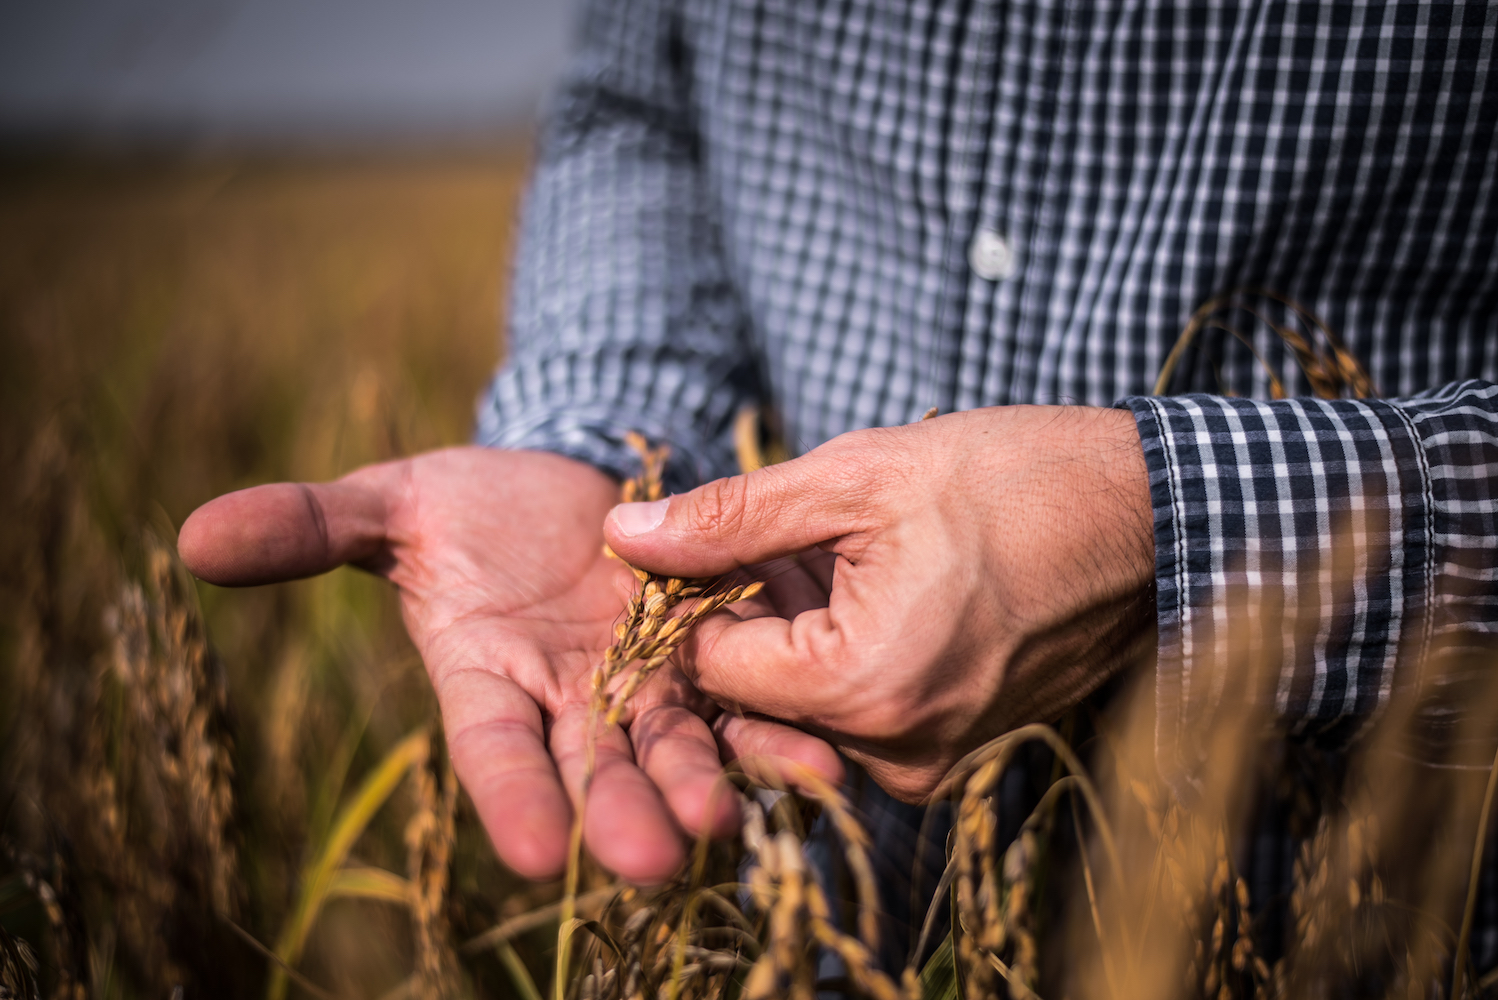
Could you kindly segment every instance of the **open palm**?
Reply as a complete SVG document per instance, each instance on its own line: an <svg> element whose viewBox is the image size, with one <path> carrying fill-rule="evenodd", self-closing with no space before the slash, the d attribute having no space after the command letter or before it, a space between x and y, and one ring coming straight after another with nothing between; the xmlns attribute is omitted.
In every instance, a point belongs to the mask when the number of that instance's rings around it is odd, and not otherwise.
<svg viewBox="0 0 1498 1000"><path fill-rule="evenodd" d="M635 581L625 566L602 555L602 520L618 498L615 482L590 466L551 454L470 447L444 450L361 469L331 484L271 484L220 497L196 511L183 526L179 545L185 562L202 579L224 585L249 585L309 576L349 562L385 576L400 588L404 620L433 680L454 764L502 858L528 877L554 877L565 865L567 830L583 778L591 678ZM722 755L759 753L791 757L831 775L839 769L831 749L811 737L771 722L725 715L673 669L654 679L634 702L625 726L600 734L596 774L588 794L584 839L601 863L628 879L652 883L670 875L684 859L681 831L725 833L737 815L731 798L713 794Z"/></svg>

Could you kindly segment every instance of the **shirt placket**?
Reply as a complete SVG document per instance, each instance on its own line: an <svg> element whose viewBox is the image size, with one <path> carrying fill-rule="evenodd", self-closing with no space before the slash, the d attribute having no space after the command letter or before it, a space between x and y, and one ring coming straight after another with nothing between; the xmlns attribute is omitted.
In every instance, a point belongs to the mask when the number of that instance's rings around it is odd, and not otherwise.
<svg viewBox="0 0 1498 1000"><path fill-rule="evenodd" d="M991 70L993 81L984 113L988 123L974 178L973 210L964 229L954 232L953 239L961 241L965 290L956 378L957 405L961 408L1032 400L1034 363L1045 326L1031 321L1044 305L1052 254L1044 252L1042 195L1055 144L1057 101L1066 49L1067 11L1058 0L1024 0L995 5Z"/></svg>
<svg viewBox="0 0 1498 1000"><path fill-rule="evenodd" d="M965 408L960 390L966 325L964 321L969 271L969 243L976 224L983 192L993 107L1001 3L991 0L974 0L963 13L963 28L954 70L950 77L943 142L946 163L940 170L943 185L942 200L945 219L942 240L937 320L930 363L925 373L924 396L946 410Z"/></svg>

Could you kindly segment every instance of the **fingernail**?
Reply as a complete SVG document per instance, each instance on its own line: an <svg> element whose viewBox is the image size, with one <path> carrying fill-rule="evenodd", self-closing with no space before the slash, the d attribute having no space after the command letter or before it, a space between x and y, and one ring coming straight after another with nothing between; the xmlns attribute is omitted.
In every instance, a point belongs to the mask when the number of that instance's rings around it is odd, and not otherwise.
<svg viewBox="0 0 1498 1000"><path fill-rule="evenodd" d="M664 499L651 502L627 503L616 506L613 511L612 516L620 532L626 536L634 536L650 532L661 524L666 515L669 499Z"/></svg>

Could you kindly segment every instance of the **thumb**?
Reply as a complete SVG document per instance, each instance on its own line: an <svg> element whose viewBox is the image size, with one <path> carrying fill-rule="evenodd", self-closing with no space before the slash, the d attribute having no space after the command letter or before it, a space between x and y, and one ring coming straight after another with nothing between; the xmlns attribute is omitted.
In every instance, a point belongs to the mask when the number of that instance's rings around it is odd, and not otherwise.
<svg viewBox="0 0 1498 1000"><path fill-rule="evenodd" d="M192 512L179 532L179 553L189 570L204 581L223 586L247 586L301 578L326 572L344 563L363 563L376 557L385 543L386 502L380 485L388 470L377 465L328 484L282 483L259 486L220 496Z"/></svg>
<svg viewBox="0 0 1498 1000"><path fill-rule="evenodd" d="M605 535L610 547L629 564L658 573L689 578L719 575L738 567L786 556L860 530L867 521L864 465L845 456L813 452L790 462L711 482L690 492L651 502L618 504L606 518Z"/></svg>

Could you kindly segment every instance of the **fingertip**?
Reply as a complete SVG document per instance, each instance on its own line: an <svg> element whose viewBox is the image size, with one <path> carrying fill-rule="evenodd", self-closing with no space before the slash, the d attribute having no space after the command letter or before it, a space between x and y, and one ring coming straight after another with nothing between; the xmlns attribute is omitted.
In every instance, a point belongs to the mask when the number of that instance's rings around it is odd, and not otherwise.
<svg viewBox="0 0 1498 1000"><path fill-rule="evenodd" d="M604 522L604 539L610 549L627 563L672 575L712 575L699 567L700 552L681 552L681 546L670 530L660 530L668 514L672 497L655 501L616 504L608 513Z"/></svg>
<svg viewBox="0 0 1498 1000"><path fill-rule="evenodd" d="M497 854L513 871L529 879L545 880L557 877L565 870L572 822L572 805L544 743L539 709L524 691L504 676L473 670L453 670L437 688L452 762L458 778L469 796Z"/></svg>
<svg viewBox="0 0 1498 1000"><path fill-rule="evenodd" d="M511 810L505 810L502 817L484 817L483 822L497 853L506 866L521 877L534 881L550 881L562 876L566 869L569 837L569 832L565 824L558 830L546 822L532 826L517 818Z"/></svg>
<svg viewBox="0 0 1498 1000"><path fill-rule="evenodd" d="M498 855L510 869L527 879L543 881L558 878L566 869L572 819L571 805L558 781L543 773L526 774L523 768L501 774L465 776L461 767L460 774L474 801L481 821Z"/></svg>
<svg viewBox="0 0 1498 1000"><path fill-rule="evenodd" d="M305 576L331 568L326 563L326 526L319 511L317 517L311 517L307 488L298 484L268 484L224 494L200 506L186 519L179 533L178 552L187 568L198 578L218 586L248 586Z"/></svg>
<svg viewBox="0 0 1498 1000"><path fill-rule="evenodd" d="M809 746L793 748L792 753L768 756L767 760L776 768L782 781L801 792L818 793L818 782L835 787L841 786L846 778L846 768L841 758L826 743L817 748Z"/></svg>
<svg viewBox="0 0 1498 1000"><path fill-rule="evenodd" d="M210 557L208 546L208 529L206 520L203 514L205 507L199 507L190 514L179 529L177 542L178 554L183 563L194 576L207 580L214 569Z"/></svg>
<svg viewBox="0 0 1498 1000"><path fill-rule="evenodd" d="M594 786L585 808L584 839L598 862L627 881L640 886L658 885L668 880L679 871L686 859L685 846L679 832L670 822L662 808L641 808L640 789L611 783Z"/></svg>
<svg viewBox="0 0 1498 1000"><path fill-rule="evenodd" d="M670 503L670 498L655 501L620 503L611 508L606 520L606 533L613 538L623 540L636 538L647 534L658 528L665 519Z"/></svg>
<svg viewBox="0 0 1498 1000"><path fill-rule="evenodd" d="M562 781L574 800L586 797L582 840L593 856L604 868L637 885L656 885L673 877L686 858L682 837L657 786L635 762L627 732L613 725L596 734L590 753L588 748L589 712L586 704L579 702L566 705L555 715L549 736L552 755Z"/></svg>
<svg viewBox="0 0 1498 1000"><path fill-rule="evenodd" d="M847 776L843 759L830 744L817 737L773 720L752 716L739 716L726 713L716 722L715 731L727 759L759 758L774 767L781 780L798 787L803 785L802 768L824 782L834 785L841 785Z"/></svg>
<svg viewBox="0 0 1498 1000"><path fill-rule="evenodd" d="M277 483L253 487L217 497L195 510L182 525L178 547L185 564L199 578L219 586L250 586L307 577L328 571L345 562L361 562L377 555L384 540L384 501L370 475L386 467L370 467L344 481L327 484Z"/></svg>
<svg viewBox="0 0 1498 1000"><path fill-rule="evenodd" d="M243 586L259 584L306 573L297 573L300 567L287 565L300 561L289 557L299 534L291 525L291 513L300 514L306 503L291 494L298 488L290 484L270 484L224 494L195 509L179 531L178 552L189 571L200 579L219 586Z"/></svg>
<svg viewBox="0 0 1498 1000"><path fill-rule="evenodd" d="M842 758L828 743L814 737L805 736L804 742L793 749L789 757L828 783L834 785L840 785L846 780L846 767Z"/></svg>
<svg viewBox="0 0 1498 1000"><path fill-rule="evenodd" d="M741 820L738 791L720 773L712 777L706 777L674 786L666 792L667 803L672 813L690 838L704 837L715 839L731 836L738 831Z"/></svg>

